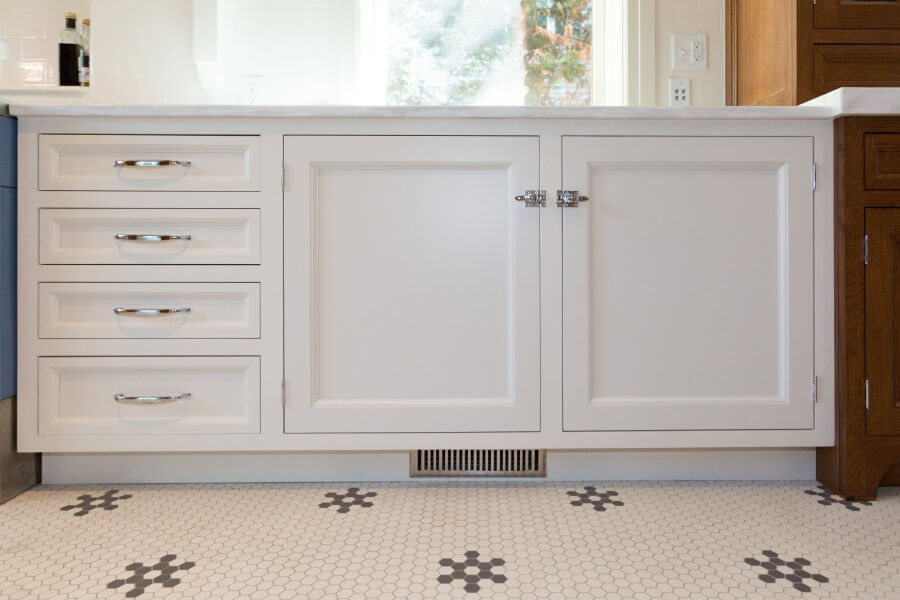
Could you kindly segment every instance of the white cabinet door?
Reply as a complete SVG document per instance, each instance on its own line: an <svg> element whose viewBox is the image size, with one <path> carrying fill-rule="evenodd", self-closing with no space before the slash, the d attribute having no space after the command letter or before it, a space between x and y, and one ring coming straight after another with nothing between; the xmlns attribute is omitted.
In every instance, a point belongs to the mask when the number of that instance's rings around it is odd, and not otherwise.
<svg viewBox="0 0 900 600"><path fill-rule="evenodd" d="M445 432L538 430L540 417L539 210L515 201L514 196L539 187L539 143L536 137L413 136L289 136L285 138L285 426L287 432Z"/></svg>
<svg viewBox="0 0 900 600"><path fill-rule="evenodd" d="M812 140L808 138L598 137L565 137L563 145L563 187L587 195L591 200L563 211L564 357L563 413L565 430L803 429L813 427L813 197L810 182Z"/></svg>

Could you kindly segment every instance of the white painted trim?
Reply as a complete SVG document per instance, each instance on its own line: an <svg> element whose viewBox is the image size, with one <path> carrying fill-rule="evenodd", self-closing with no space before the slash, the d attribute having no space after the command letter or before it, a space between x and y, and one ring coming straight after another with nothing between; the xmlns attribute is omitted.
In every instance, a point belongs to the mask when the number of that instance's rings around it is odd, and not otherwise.
<svg viewBox="0 0 900 600"><path fill-rule="evenodd" d="M270 482L377 481L409 481L409 460L407 452L387 453L258 453L124 454L44 454L42 470L44 484ZM815 478L815 451L808 448L793 449L703 450L553 452L548 453L548 481L591 480L810 480Z"/></svg>

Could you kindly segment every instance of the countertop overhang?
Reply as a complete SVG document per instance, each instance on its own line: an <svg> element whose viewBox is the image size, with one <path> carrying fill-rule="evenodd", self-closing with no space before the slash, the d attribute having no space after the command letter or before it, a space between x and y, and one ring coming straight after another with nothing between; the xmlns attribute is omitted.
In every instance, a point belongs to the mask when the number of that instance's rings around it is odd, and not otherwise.
<svg viewBox="0 0 900 600"><path fill-rule="evenodd" d="M112 117L135 118L295 118L308 119L341 118L522 119L661 119L665 120L820 119L827 119L855 115L900 114L900 88L841 88L797 107L570 107L472 106L449 107L441 106L375 106L243 105L106 105L102 104L29 102L9 104L9 114L21 117Z"/></svg>

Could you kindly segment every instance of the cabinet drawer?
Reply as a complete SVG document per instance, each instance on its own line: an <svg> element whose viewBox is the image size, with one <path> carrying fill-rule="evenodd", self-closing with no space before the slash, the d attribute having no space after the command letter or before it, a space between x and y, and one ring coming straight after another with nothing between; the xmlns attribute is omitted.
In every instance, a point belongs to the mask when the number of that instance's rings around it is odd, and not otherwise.
<svg viewBox="0 0 900 600"><path fill-rule="evenodd" d="M873 190L895 190L900 189L900 132L895 133L871 133L865 134L865 188Z"/></svg>
<svg viewBox="0 0 900 600"><path fill-rule="evenodd" d="M39 393L39 434L44 435L259 433L260 361L258 356L181 357L42 357L38 359Z"/></svg>
<svg viewBox="0 0 900 600"><path fill-rule="evenodd" d="M44 134L39 136L39 190L192 191L260 191L260 152L258 136L175 136L149 135L60 135Z"/></svg>
<svg viewBox="0 0 900 600"><path fill-rule="evenodd" d="M900 85L900 44L817 44L813 46L814 60L814 94L823 94L841 87L879 87Z"/></svg>
<svg viewBox="0 0 900 600"><path fill-rule="evenodd" d="M39 338L104 338L127 339L156 338L259 338L259 283L40 283L39 288Z"/></svg>
<svg viewBox="0 0 900 600"><path fill-rule="evenodd" d="M40 209L40 264L260 264L260 213L256 209Z"/></svg>

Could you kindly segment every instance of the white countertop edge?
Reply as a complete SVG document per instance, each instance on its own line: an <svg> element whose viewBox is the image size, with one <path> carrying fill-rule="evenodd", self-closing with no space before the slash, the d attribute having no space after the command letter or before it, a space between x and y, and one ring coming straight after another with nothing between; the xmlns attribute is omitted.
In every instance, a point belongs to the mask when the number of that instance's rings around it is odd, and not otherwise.
<svg viewBox="0 0 900 600"><path fill-rule="evenodd" d="M797 107L568 107L472 106L456 107L432 106L352 106L254 105L107 105L102 104L17 102L10 103L9 114L22 117L96 117L151 118L371 118L494 119L663 119L667 120L828 119L843 116L873 114L900 114L900 88L841 88Z"/></svg>
<svg viewBox="0 0 900 600"><path fill-rule="evenodd" d="M477 119L659 119L673 120L690 119L819 119L832 117L831 110L826 107L706 107L686 108L652 107L474 107L316 106L207 105L105 105L83 104L10 104L9 109L10 114L23 117L128 117L151 118L425 118L448 119L460 118Z"/></svg>

